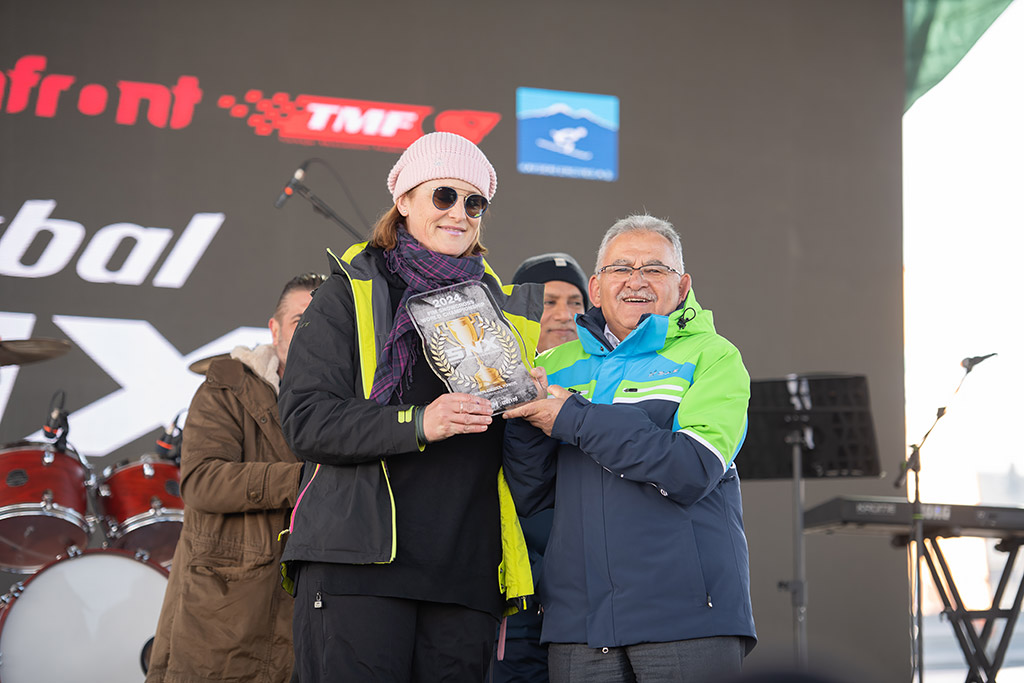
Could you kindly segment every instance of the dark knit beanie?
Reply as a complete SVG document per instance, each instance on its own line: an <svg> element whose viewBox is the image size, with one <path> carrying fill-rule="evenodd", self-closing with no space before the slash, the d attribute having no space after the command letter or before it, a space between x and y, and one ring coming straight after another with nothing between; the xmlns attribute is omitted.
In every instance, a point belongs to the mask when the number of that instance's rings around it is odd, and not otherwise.
<svg viewBox="0 0 1024 683"><path fill-rule="evenodd" d="M565 281L577 287L583 296L584 308L589 308L588 291L588 278L576 260L568 254L559 252L553 252L539 255L526 259L517 269L512 279L513 284L535 283L542 284L554 280Z"/></svg>

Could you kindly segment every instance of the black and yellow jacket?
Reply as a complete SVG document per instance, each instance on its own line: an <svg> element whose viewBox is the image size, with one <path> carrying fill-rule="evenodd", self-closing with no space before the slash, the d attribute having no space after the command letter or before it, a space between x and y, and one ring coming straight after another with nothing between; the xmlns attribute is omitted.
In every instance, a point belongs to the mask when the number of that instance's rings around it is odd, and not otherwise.
<svg viewBox="0 0 1024 683"><path fill-rule="evenodd" d="M350 564L391 563L397 553L395 506L389 479L387 457L423 449L417 440L411 405L381 405L368 398L377 364L393 323L392 306L383 273L364 243L353 246L340 258L331 253L331 277L317 291L293 337L279 402L283 432L296 455L306 462L283 561L285 589L293 590L288 568L290 561L305 561ZM526 545L504 476L499 472L495 495L499 495L503 561L496 574L500 589L511 608L533 590ZM541 288L503 286L488 265L482 280L517 332L522 358L534 358L542 306Z"/></svg>

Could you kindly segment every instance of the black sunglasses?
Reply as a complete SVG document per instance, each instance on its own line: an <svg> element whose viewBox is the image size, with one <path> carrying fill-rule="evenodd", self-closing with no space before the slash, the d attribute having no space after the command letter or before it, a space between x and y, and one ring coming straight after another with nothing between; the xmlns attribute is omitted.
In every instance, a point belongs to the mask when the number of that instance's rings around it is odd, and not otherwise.
<svg viewBox="0 0 1024 683"><path fill-rule="evenodd" d="M433 205L439 210L448 210L456 204L460 195L456 189L446 186L440 186L433 189L432 196ZM466 215L471 218L480 218L488 208L488 201L486 197L476 193L466 193L464 203Z"/></svg>

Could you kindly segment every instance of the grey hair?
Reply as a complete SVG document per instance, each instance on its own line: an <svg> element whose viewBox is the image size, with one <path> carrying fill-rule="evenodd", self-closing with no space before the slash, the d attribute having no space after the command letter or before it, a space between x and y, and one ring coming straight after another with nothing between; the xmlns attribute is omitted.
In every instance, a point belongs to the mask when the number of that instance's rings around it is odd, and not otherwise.
<svg viewBox="0 0 1024 683"><path fill-rule="evenodd" d="M680 236L670 222L645 214L636 214L620 219L609 228L602 239L597 255L595 267L595 275L602 266L608 246L612 240L621 235L630 232L650 232L661 236L670 242L680 267L680 272L685 272L681 242Z"/></svg>

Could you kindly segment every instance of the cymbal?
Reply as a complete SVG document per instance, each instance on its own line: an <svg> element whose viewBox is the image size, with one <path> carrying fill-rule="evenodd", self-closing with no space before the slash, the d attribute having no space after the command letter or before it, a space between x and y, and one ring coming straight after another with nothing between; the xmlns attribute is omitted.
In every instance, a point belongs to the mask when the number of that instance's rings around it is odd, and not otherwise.
<svg viewBox="0 0 1024 683"><path fill-rule="evenodd" d="M205 375L208 370L210 365L213 361L226 359L230 359L230 353L223 353L198 360L189 365L189 370L200 375Z"/></svg>
<svg viewBox="0 0 1024 683"><path fill-rule="evenodd" d="M26 364L58 357L67 353L72 347L71 343L66 340L62 340L46 338L31 338L20 340L0 340L0 366Z"/></svg>

